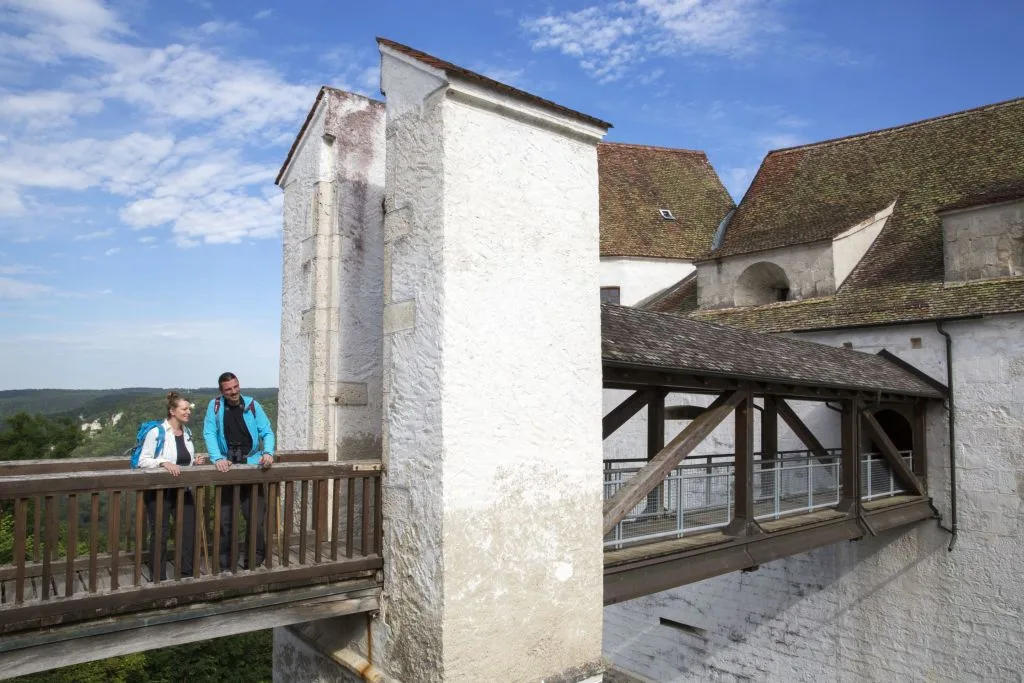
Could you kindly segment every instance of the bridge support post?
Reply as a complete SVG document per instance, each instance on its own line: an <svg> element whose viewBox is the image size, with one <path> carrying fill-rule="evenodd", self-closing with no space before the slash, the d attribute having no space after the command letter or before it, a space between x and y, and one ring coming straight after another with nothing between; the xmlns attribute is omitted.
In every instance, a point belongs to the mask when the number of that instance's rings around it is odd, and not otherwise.
<svg viewBox="0 0 1024 683"><path fill-rule="evenodd" d="M646 389L648 412L647 456L648 461L654 458L665 446L665 402L667 391L657 387ZM657 513L662 511L662 501L665 494L663 483L650 492L647 497L646 509L647 513Z"/></svg>
<svg viewBox="0 0 1024 683"><path fill-rule="evenodd" d="M766 473L777 466L775 462L778 456L778 420L779 416L777 399L773 396L765 396L763 400L763 408L761 412L761 444L760 467L762 472L761 479L761 497L773 495L773 480Z"/></svg>
<svg viewBox="0 0 1024 683"><path fill-rule="evenodd" d="M754 519L754 497L753 488L754 462L753 393L748 390L743 400L736 406L735 413L734 499L733 519L724 532L733 536L745 536L759 534L760 530Z"/></svg>
<svg viewBox="0 0 1024 683"><path fill-rule="evenodd" d="M606 131L591 121L474 79L383 41L381 79L387 107L385 209L384 399L384 633L375 652L375 664L397 679L408 681L584 680L601 673L603 582L602 499L602 382L600 344L598 194L596 146Z"/></svg>
<svg viewBox="0 0 1024 683"><path fill-rule="evenodd" d="M842 401L841 432L840 499L837 510L851 514L856 514L860 507L860 468L861 438L860 399L855 398Z"/></svg>

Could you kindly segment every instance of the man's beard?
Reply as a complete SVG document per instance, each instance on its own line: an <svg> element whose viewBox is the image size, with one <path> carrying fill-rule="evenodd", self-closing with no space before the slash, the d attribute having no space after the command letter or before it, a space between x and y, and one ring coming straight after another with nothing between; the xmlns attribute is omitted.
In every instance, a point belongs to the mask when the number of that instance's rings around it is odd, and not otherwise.
<svg viewBox="0 0 1024 683"><path fill-rule="evenodd" d="M236 406L240 404L241 400L241 395L240 395L234 399L228 398L230 397L225 397L228 404L232 406Z"/></svg>

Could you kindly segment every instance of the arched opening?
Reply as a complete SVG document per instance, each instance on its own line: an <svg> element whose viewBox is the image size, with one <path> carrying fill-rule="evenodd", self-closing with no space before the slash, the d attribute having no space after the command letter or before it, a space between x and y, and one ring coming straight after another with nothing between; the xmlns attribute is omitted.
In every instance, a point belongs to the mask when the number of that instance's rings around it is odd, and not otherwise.
<svg viewBox="0 0 1024 683"><path fill-rule="evenodd" d="M899 451L910 451L913 447L913 430L910 422L900 413L891 409L882 409L873 414L875 418L888 438ZM867 438L868 451L874 453L880 452L880 446Z"/></svg>
<svg viewBox="0 0 1024 683"><path fill-rule="evenodd" d="M753 306L788 300L790 288L789 280L784 270L776 264L769 262L760 262L747 267L738 278L734 296L734 302L736 306Z"/></svg>

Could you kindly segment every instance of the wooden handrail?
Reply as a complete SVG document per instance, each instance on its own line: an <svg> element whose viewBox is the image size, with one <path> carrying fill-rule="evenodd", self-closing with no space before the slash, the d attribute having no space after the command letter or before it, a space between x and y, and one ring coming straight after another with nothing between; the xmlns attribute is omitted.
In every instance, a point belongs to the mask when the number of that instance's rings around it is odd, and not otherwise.
<svg viewBox="0 0 1024 683"><path fill-rule="evenodd" d="M179 477L173 477L163 470L90 471L71 473L32 475L20 475L0 477L0 500L51 494L81 493L112 490L148 490L186 486L252 484L322 478L329 478L351 474L361 475L383 471L380 461L346 461L344 462L277 464L266 470L250 466L233 466L228 472L220 472L212 465L183 467Z"/></svg>
<svg viewBox="0 0 1024 683"><path fill-rule="evenodd" d="M4 476L25 475L126 470L129 469L128 460L123 456L108 457L43 459L0 461L0 477ZM328 461L327 451L293 450L294 451L278 451L275 455L276 463L324 462ZM209 455L203 452L196 455Z"/></svg>

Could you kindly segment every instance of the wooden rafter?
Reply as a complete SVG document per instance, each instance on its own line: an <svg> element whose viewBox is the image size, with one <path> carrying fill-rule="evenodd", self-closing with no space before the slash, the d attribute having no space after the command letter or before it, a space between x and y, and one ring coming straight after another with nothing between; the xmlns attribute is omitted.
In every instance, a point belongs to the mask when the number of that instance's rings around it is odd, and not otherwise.
<svg viewBox="0 0 1024 683"><path fill-rule="evenodd" d="M734 409L749 394L746 388L721 394L703 414L691 422L644 467L609 499L605 502L603 532L607 534L639 503L644 500L647 494L661 483L671 470L675 467L705 439Z"/></svg>
<svg viewBox="0 0 1024 683"><path fill-rule="evenodd" d="M918 495L925 495L925 490L923 484L910 468L906 465L895 446L886 434L870 410L865 409L861 411L863 424L870 438L878 445L881 452L892 468L895 474Z"/></svg>
<svg viewBox="0 0 1024 683"><path fill-rule="evenodd" d="M603 439L607 439L612 434L647 405L649 395L646 390L640 390L633 393L606 415L603 419Z"/></svg>

